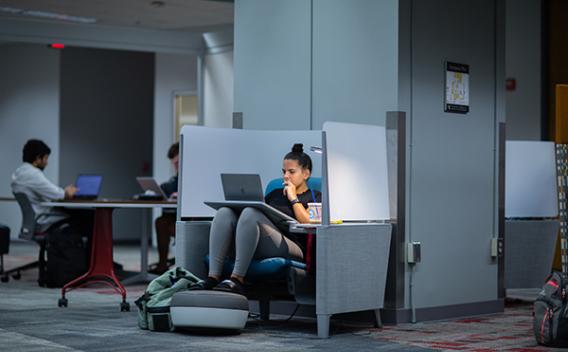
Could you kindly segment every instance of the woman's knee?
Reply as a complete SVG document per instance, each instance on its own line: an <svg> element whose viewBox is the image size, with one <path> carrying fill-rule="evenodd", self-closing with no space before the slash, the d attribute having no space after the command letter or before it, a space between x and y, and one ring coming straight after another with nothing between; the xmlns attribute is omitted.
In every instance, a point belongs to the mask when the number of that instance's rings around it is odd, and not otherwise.
<svg viewBox="0 0 568 352"><path fill-rule="evenodd" d="M254 208L250 207L246 207L241 213L240 217L239 218L239 223L244 222L248 222L252 221L257 222L260 216L262 216L262 212Z"/></svg>
<svg viewBox="0 0 568 352"><path fill-rule="evenodd" d="M235 223L237 217L234 211L231 209L227 207L221 207L217 212L214 218L213 222L216 223L227 223L225 224Z"/></svg>
<svg viewBox="0 0 568 352"><path fill-rule="evenodd" d="M232 235L236 227L237 217L233 210L224 207L219 209L216 214L212 222L210 232L210 240L218 240Z"/></svg>
<svg viewBox="0 0 568 352"><path fill-rule="evenodd" d="M226 207L222 207L220 208L219 208L216 214L216 216L223 217L232 218L236 217L236 215L234 211L230 208Z"/></svg>

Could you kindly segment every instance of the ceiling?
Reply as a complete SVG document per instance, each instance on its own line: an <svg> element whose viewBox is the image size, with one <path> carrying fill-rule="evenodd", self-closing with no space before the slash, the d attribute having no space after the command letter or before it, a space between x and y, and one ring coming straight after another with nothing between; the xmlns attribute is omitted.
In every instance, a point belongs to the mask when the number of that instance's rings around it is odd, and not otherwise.
<svg viewBox="0 0 568 352"><path fill-rule="evenodd" d="M194 31L202 31L219 26L232 24L234 15L234 4L230 1L192 0L0 0L0 7L7 7L31 11L40 11L72 16L95 18L97 22L89 25L102 25L134 27L148 29ZM0 18L7 18L34 19L44 21L63 23L68 21L40 18L0 12Z"/></svg>

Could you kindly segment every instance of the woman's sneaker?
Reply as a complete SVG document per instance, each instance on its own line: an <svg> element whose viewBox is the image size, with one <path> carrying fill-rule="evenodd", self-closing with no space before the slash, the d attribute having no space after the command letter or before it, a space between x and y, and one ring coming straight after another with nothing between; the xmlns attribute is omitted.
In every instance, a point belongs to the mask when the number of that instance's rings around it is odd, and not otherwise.
<svg viewBox="0 0 568 352"><path fill-rule="evenodd" d="M231 278L223 281L214 287L213 290L227 292L243 295L244 295L245 291L243 285L236 279Z"/></svg>
<svg viewBox="0 0 568 352"><path fill-rule="evenodd" d="M189 287L189 290L210 290L217 286L220 282L214 278L210 277L208 277L204 280L202 280L194 284Z"/></svg>

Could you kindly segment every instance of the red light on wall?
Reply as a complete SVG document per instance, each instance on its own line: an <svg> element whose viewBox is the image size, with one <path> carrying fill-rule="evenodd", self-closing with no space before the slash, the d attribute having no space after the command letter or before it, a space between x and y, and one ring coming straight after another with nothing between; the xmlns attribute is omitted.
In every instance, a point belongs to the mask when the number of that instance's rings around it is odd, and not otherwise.
<svg viewBox="0 0 568 352"><path fill-rule="evenodd" d="M506 90L509 91L515 91L516 89L516 79L514 78L507 78L506 81Z"/></svg>
<svg viewBox="0 0 568 352"><path fill-rule="evenodd" d="M65 47L65 45L60 43L52 43L54 44L50 44L50 48L57 49L64 49Z"/></svg>

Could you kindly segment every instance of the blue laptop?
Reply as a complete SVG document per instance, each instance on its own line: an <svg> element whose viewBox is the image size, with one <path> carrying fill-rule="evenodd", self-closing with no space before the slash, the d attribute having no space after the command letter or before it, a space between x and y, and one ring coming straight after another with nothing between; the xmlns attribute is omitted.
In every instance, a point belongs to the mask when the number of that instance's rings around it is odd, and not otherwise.
<svg viewBox="0 0 568 352"><path fill-rule="evenodd" d="M102 175L89 175L81 174L76 178L75 186L79 189L73 198L80 199L96 199L98 198L102 183Z"/></svg>

